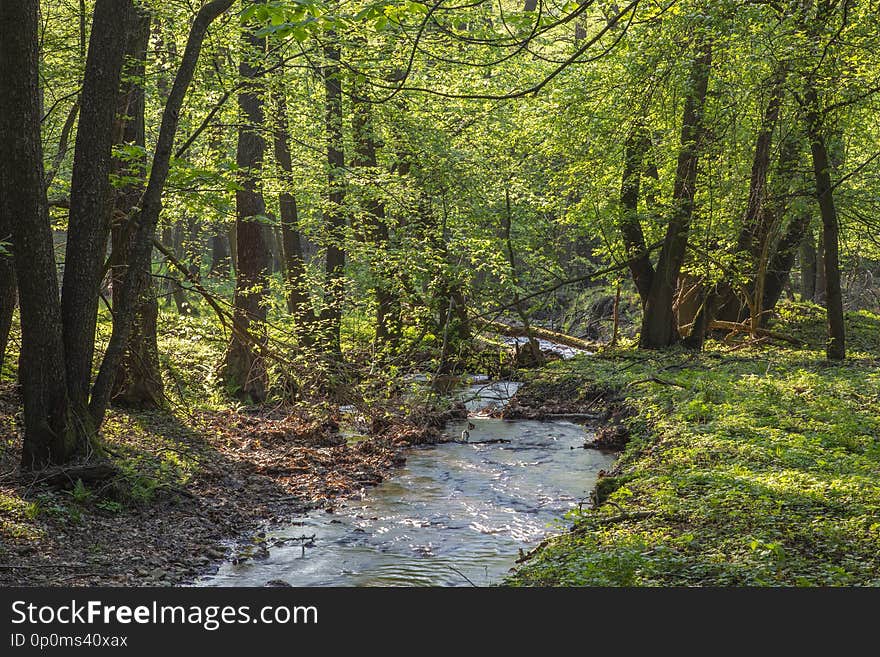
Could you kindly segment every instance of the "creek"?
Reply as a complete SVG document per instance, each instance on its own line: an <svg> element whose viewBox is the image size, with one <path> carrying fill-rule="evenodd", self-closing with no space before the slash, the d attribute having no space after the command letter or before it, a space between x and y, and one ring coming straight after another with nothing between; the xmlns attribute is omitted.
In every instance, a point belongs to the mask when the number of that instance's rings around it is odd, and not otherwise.
<svg viewBox="0 0 880 657"><path fill-rule="evenodd" d="M300 518L295 524L267 532L266 541L272 547L257 559L222 564L217 573L199 580L199 586L263 586L276 579L295 586L484 586L499 583L514 565L520 549L527 551L550 533L564 530L563 514L587 500L600 470L610 468L615 456L583 447L591 429L565 421L500 420L485 416L487 409L506 403L520 385L509 381L473 384L463 392L471 416L466 420L449 423L444 433L459 440L470 421L468 442L454 442L408 448L406 463L383 483L341 503L330 513L318 509Z"/></svg>

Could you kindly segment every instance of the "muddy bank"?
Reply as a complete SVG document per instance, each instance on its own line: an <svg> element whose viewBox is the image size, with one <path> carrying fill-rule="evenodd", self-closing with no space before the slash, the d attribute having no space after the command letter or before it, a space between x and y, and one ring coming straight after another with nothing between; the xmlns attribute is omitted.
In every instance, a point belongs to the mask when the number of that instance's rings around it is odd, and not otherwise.
<svg viewBox="0 0 880 657"><path fill-rule="evenodd" d="M504 419L547 420L559 419L592 424L598 427L593 438L584 447L622 452L631 436L625 424L626 419L633 416L634 410L627 404L622 387L597 383L586 383L581 379L570 377L555 381L537 379L526 383L517 392L506 407L497 412L497 416Z"/></svg>
<svg viewBox="0 0 880 657"><path fill-rule="evenodd" d="M236 411L200 412L182 418L167 412L113 412L105 428L113 459L122 472L110 480L57 487L19 473L20 439L16 418L19 406L11 385L0 389L0 410L3 452L0 456L0 586L33 585L176 585L189 582L222 559L253 556L248 538L269 527L288 521L309 510L326 509L329 513L340 500L383 481L394 467L403 463L402 448L433 436L439 419L421 426L407 422L390 422L379 435L349 445L338 433L337 417L316 418L286 407L250 413Z"/></svg>

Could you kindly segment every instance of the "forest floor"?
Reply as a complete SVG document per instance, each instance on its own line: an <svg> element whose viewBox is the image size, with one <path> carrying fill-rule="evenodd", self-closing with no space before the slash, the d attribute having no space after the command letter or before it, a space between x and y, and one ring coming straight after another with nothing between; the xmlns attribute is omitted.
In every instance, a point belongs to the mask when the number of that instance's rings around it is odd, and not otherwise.
<svg viewBox="0 0 880 657"><path fill-rule="evenodd" d="M0 585L171 585L189 581L225 558L260 558L261 542L234 543L271 524L288 521L309 509L322 508L331 513L337 501L383 480L394 465L404 462L400 452L405 442L388 438L368 439L349 445L330 423L310 419L285 408L253 414L233 410L200 412L183 419L165 411L113 412L103 433L122 475L95 486L73 482L61 490L18 475L19 445L6 448L0 466ZM9 385L0 390L0 404L9 408L17 404Z"/></svg>
<svg viewBox="0 0 880 657"><path fill-rule="evenodd" d="M332 513L336 503L382 481L394 467L404 462L403 449L412 443L437 439L437 427L454 409L421 408L420 414L393 418L375 435L351 441L339 432L339 405L307 403L248 408L220 395L213 371L222 354L223 340L208 318L167 318L160 342L168 397L166 408L155 410L112 409L101 431L102 442L121 473L105 481L85 484L71 479L62 486L46 484L39 474L24 476L19 472L21 403L13 383L0 383L0 586L63 585L180 585L212 570L224 559L260 558L267 552L262 530L316 508Z"/></svg>
<svg viewBox="0 0 880 657"><path fill-rule="evenodd" d="M619 460L595 487L592 507L570 513L571 530L547 540L527 556L508 584L540 586L829 586L880 585L880 372L876 358L880 344L880 317L862 312L847 315L849 358L840 364L824 360L822 313L815 307L792 307L780 325L809 343L802 349L766 345L748 346L712 342L701 355L680 351L653 354L623 348L551 365L533 374L511 410L520 416L541 413L547 399L554 399L554 408L604 408L608 424L597 435L602 444L626 443Z"/></svg>

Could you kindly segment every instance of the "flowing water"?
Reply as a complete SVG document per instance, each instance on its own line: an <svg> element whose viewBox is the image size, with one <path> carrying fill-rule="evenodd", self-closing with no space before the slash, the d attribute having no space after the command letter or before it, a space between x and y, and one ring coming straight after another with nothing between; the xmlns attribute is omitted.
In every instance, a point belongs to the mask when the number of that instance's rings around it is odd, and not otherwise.
<svg viewBox="0 0 880 657"><path fill-rule="evenodd" d="M611 466L614 456L582 448L587 435L585 427L566 422L506 421L473 415L468 444L450 443L408 449L406 464L379 486L366 490L361 499L349 499L330 513L315 510L296 524L268 533L267 541L274 546L264 558L224 564L215 575L202 579L200 586L261 586L272 580L282 580L293 586L482 586L499 582L513 566L520 549L528 550L549 533L563 528L558 522L566 511L587 500L599 470ZM471 387L467 405L471 411L505 403L518 384L502 382ZM459 438L467 423L449 423L447 434ZM475 444L475 441L510 440L506 443Z"/></svg>

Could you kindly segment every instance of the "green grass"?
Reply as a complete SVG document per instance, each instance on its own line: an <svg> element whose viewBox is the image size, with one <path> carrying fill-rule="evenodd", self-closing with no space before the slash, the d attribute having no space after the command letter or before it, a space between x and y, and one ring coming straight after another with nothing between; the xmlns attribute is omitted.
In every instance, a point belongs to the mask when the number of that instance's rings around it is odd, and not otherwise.
<svg viewBox="0 0 880 657"><path fill-rule="evenodd" d="M571 379L580 384L598 383L618 388L635 414L627 421L633 437L611 477L600 480L598 507L570 514L575 530L554 540L511 578L510 584L535 585L689 586L693 585L778 586L880 585L880 376L873 356L879 353L880 318L864 311L849 316L851 359L842 364L828 364L821 349L821 335L808 320L816 315L807 307L798 333L817 332L811 348L801 350L770 348L729 352L729 346L714 344L698 357L679 351L656 356L626 349L555 365L535 375L538 381ZM667 383L645 381L654 376Z"/></svg>

